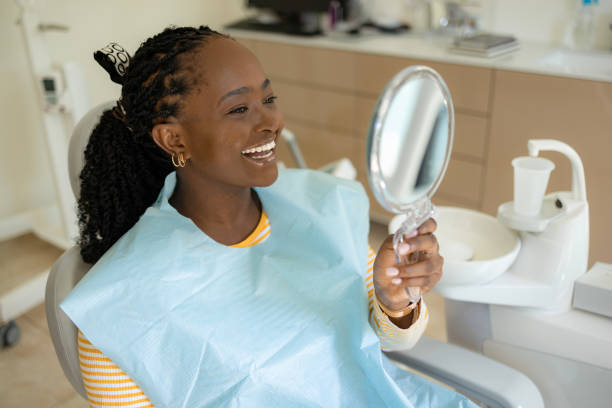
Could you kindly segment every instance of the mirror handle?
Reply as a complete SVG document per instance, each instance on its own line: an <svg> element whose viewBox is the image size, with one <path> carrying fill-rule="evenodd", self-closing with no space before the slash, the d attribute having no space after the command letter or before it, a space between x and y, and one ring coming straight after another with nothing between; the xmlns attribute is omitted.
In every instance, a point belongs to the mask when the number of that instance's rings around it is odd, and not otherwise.
<svg viewBox="0 0 612 408"><path fill-rule="evenodd" d="M421 225L428 219L434 216L435 212L435 208L427 196L421 200L413 204L405 213L406 217L403 223L395 233L393 239L393 246L396 257L396 263L399 265L408 265L418 262L425 257L421 250L405 256L400 255L398 249L399 245L404 242L404 237L409 236ZM421 287L407 287L406 291L411 302L418 302L421 298Z"/></svg>

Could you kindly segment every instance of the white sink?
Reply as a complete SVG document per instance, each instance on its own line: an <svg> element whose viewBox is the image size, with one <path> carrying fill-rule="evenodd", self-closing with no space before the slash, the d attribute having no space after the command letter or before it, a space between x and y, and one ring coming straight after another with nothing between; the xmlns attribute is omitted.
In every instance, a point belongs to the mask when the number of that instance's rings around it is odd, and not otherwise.
<svg viewBox="0 0 612 408"><path fill-rule="evenodd" d="M608 76L612 76L612 53L592 52L577 52L561 50L557 50L538 58L535 62L535 64L544 68L548 68L558 70L570 74L581 74L586 71Z"/></svg>
<svg viewBox="0 0 612 408"><path fill-rule="evenodd" d="M490 281L507 271L517 257L521 244L518 234L504 226L495 218L486 214L466 209L454 207L437 207L436 219L438 226L436 233L440 247L440 253L445 259L442 279L438 282L438 287L482 284Z"/></svg>

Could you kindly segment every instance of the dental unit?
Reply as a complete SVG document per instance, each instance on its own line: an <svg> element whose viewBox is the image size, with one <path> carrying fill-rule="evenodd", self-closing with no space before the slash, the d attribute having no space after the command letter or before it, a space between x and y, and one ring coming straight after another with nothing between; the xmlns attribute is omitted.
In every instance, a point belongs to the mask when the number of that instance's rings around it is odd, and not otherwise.
<svg viewBox="0 0 612 408"><path fill-rule="evenodd" d="M449 342L471 349L510 366L527 375L536 385L542 394L546 406L558 408L585 406L594 407L608 407L612 398L612 352L612 266L596 262L587 272L589 241L589 214L583 165L576 151L563 142L549 139L532 139L528 143L527 167L528 177L522 179L515 167L515 201L501 204L498 209L497 219L479 212L451 207L439 207L436 215L441 252L445 257L444 276L434 290L444 297L448 337ZM518 211L517 196L534 187L528 185L534 178L552 170L551 161L537 156L543 151L556 151L567 157L572 165L572 191L553 192L544 196L548 174L540 182L541 195L535 204L535 214L527 215ZM399 220L394 220L389 228L394 229Z"/></svg>

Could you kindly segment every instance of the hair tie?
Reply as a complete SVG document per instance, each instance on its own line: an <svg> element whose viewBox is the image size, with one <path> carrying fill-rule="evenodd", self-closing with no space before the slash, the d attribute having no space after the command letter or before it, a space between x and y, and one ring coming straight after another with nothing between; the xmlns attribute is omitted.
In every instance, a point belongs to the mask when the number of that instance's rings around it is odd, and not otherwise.
<svg viewBox="0 0 612 408"><path fill-rule="evenodd" d="M119 84L123 85L124 80L124 76L131 60L131 56L129 54L123 47L116 43L112 42L103 48L95 52L94 53L94 58L109 74L112 81Z"/></svg>
<svg viewBox="0 0 612 408"><path fill-rule="evenodd" d="M133 132L132 128L130 127L127 119L127 115L121 99L119 99L116 104L112 109L112 113L114 117L122 122L127 128L130 132Z"/></svg>

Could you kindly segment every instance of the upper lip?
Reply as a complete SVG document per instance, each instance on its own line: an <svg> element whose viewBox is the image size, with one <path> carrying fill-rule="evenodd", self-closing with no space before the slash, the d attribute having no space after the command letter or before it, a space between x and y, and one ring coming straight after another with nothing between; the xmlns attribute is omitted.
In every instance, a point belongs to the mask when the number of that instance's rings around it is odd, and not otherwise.
<svg viewBox="0 0 612 408"><path fill-rule="evenodd" d="M253 150L259 148L260 148L270 143L275 142L276 137L275 139L275 137L264 142L247 148L242 150L241 153L245 153L249 151L249 150ZM274 145L273 149L275 147Z"/></svg>

